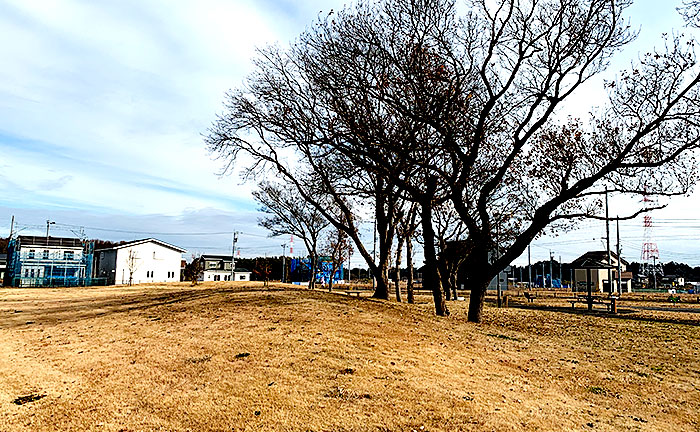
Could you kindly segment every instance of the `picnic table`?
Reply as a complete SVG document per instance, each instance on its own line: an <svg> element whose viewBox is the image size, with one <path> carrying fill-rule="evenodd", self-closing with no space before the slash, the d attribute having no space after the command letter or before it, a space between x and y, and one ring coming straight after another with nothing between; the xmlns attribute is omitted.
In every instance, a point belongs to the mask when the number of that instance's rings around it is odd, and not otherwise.
<svg viewBox="0 0 700 432"><path fill-rule="evenodd" d="M612 309L612 313L617 313L617 303L618 297L616 296L602 297L604 296L591 296L592 304L600 304L606 306L607 311L610 312ZM571 304L571 308L575 310L576 303L581 303L588 304L589 298L587 295L580 295L574 298L571 298L568 300Z"/></svg>

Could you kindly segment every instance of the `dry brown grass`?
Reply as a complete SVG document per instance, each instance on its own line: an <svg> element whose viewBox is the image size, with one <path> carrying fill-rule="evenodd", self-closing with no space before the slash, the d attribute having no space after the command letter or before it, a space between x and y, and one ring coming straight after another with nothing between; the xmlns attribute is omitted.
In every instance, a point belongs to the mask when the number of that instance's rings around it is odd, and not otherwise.
<svg viewBox="0 0 700 432"><path fill-rule="evenodd" d="M259 285L220 283L191 287L187 285L116 287L85 289L0 289L0 431L70 430L129 431L270 430L281 431L636 430L692 431L700 429L700 367L697 363L700 346L695 325L651 321L637 313L614 317L527 308L496 309L487 306L484 325L466 323L466 302L449 303L453 314L448 318L435 318L428 296L415 306L284 287L263 288ZM12 403L17 397L34 395L46 397L19 405Z"/></svg>

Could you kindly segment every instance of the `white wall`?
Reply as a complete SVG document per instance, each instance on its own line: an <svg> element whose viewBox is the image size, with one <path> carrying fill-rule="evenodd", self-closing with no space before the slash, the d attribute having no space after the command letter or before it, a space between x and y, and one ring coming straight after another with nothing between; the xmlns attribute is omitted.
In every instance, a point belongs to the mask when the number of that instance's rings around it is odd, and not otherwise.
<svg viewBox="0 0 700 432"><path fill-rule="evenodd" d="M130 262L133 262L132 284L164 282L180 282L181 252L160 245L154 242L148 242L117 249L115 271L115 284L128 284L130 276ZM129 258L133 255L133 259Z"/></svg>
<svg viewBox="0 0 700 432"><path fill-rule="evenodd" d="M226 281L230 280L230 276L231 274L230 270L204 270L200 279L200 281L215 281L218 275L220 281ZM235 272L233 281L249 281L251 276L251 272Z"/></svg>

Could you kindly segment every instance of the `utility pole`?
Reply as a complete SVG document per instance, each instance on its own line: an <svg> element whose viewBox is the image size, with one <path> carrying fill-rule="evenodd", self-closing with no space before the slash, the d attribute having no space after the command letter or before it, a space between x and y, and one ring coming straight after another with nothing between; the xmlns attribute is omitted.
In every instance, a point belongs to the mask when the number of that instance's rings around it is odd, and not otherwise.
<svg viewBox="0 0 700 432"><path fill-rule="evenodd" d="M373 236L374 240L373 247L373 261L376 266L376 254L377 232L377 223L376 216L374 221ZM372 276L372 286L373 292L376 288L376 281L374 273Z"/></svg>
<svg viewBox="0 0 700 432"><path fill-rule="evenodd" d="M654 266L652 272L653 270L653 279L654 283L653 288L655 291L657 287L656 272L656 256L653 256L653 262Z"/></svg>
<svg viewBox="0 0 700 432"><path fill-rule="evenodd" d="M609 217L608 194L608 190L606 186L605 193L605 210L606 232L607 256L608 271L608 275L609 293L613 293L612 274L611 254L610 247L610 240Z"/></svg>
<svg viewBox="0 0 700 432"><path fill-rule="evenodd" d="M570 288L572 288L572 291L577 291L577 289L575 286L573 274L573 268L570 268Z"/></svg>
<svg viewBox="0 0 700 432"><path fill-rule="evenodd" d="M621 276L621 258L620 241L619 218L619 214L616 219L616 223L617 245L616 249L617 257L617 287L620 295L622 293Z"/></svg>
<svg viewBox="0 0 700 432"><path fill-rule="evenodd" d="M528 245L528 289L531 289L532 285L532 280L531 275L532 277L531 270L531 247L529 243Z"/></svg>
<svg viewBox="0 0 700 432"><path fill-rule="evenodd" d="M561 255L559 255L559 275L560 287L562 287L562 262Z"/></svg>
<svg viewBox="0 0 700 432"><path fill-rule="evenodd" d="M281 245L283 249L282 264L282 283L285 283L285 277L286 267L285 263L286 249L287 244L285 243Z"/></svg>
<svg viewBox="0 0 700 432"><path fill-rule="evenodd" d="M543 288L546 288L546 270L545 263L543 260L542 265L542 274L543 278L542 285Z"/></svg>
<svg viewBox="0 0 700 432"><path fill-rule="evenodd" d="M501 273L500 270L497 276L497 306L498 308L502 307L501 292L501 288L500 277ZM499 224L497 222L496 227L496 260L498 260L499 256Z"/></svg>
<svg viewBox="0 0 700 432"><path fill-rule="evenodd" d="M11 223L9 238L11 240L13 236L14 228L15 216L13 215L12 214Z"/></svg>
<svg viewBox="0 0 700 432"><path fill-rule="evenodd" d="M233 235L232 248L232 252L231 259L232 257L231 270L231 276L230 280L233 281L235 280L235 257L236 245L238 238L238 232L234 231Z"/></svg>
<svg viewBox="0 0 700 432"><path fill-rule="evenodd" d="M352 248L349 248L348 253L348 268L347 266L348 274L348 286L350 285L351 279L351 262Z"/></svg>
<svg viewBox="0 0 700 432"><path fill-rule="evenodd" d="M551 250L550 251L550 261L549 265L550 275L550 279L549 288L553 288L553 254Z"/></svg>

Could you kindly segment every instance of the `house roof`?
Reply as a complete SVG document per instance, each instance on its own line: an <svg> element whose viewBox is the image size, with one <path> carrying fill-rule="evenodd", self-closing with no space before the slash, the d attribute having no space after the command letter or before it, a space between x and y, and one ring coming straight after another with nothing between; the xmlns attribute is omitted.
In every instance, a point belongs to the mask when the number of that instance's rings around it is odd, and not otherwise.
<svg viewBox="0 0 700 432"><path fill-rule="evenodd" d="M74 238L53 237L39 236L18 236L19 244L25 246L48 246L71 247L82 248L83 245L80 239Z"/></svg>
<svg viewBox="0 0 700 432"><path fill-rule="evenodd" d="M572 262L571 266L575 268L608 268L607 260L608 252L606 251L589 251L579 257ZM611 251L610 253L611 259L617 260L617 254ZM621 258L620 262L625 265L630 264L625 260Z"/></svg>
<svg viewBox="0 0 700 432"><path fill-rule="evenodd" d="M171 244L162 241L154 238L149 238L145 239L137 240L130 242L125 243L113 247L107 248L98 249L98 251L112 250L116 250L133 246L145 243L152 242L160 245L164 247L169 248L182 253L186 253L186 250Z"/></svg>
<svg viewBox="0 0 700 432"><path fill-rule="evenodd" d="M226 260L231 261L231 255L222 255L208 254L204 254L199 257L206 260L206 259L215 260L213 259Z"/></svg>

